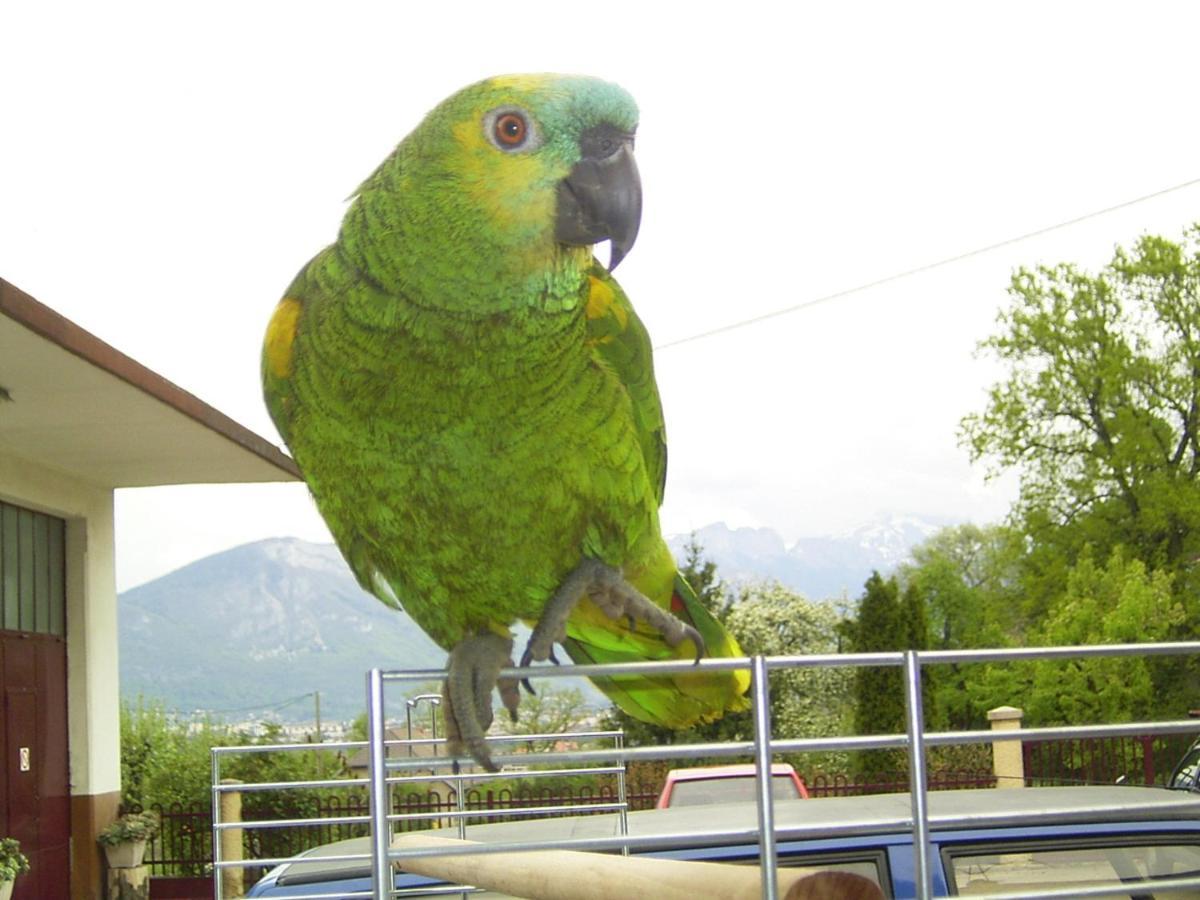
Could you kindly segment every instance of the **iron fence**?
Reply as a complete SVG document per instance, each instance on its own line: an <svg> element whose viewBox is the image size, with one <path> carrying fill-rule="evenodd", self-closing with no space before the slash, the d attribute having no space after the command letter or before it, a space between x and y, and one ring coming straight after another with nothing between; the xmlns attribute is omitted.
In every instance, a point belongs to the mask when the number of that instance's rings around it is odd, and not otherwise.
<svg viewBox="0 0 1200 900"><path fill-rule="evenodd" d="M821 773L805 779L810 797L854 796L868 794L908 792L910 785L908 770L898 770L881 778L869 781L857 781L846 775ZM927 790L946 790L976 788L993 788L997 782L992 770L978 769L974 770L940 770L931 772L927 778Z"/></svg>
<svg viewBox="0 0 1200 900"><path fill-rule="evenodd" d="M1195 736L1191 734L1158 735L1146 734L1126 737L1047 740L1026 740L1022 747L1026 785L1106 784L1123 783L1165 786L1175 766Z"/></svg>
<svg viewBox="0 0 1200 900"><path fill-rule="evenodd" d="M152 804L149 809L160 816L161 830L147 846L145 860L152 876L178 875L199 877L211 874L213 857L212 846L212 820L211 809L186 809L179 803L170 805Z"/></svg>

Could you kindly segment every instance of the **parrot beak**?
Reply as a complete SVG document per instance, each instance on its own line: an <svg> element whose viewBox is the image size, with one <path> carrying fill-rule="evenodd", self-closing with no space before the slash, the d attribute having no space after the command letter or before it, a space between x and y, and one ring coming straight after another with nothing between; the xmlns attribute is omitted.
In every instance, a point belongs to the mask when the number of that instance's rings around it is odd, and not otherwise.
<svg viewBox="0 0 1200 900"><path fill-rule="evenodd" d="M580 144L583 156L558 186L555 239L568 245L589 245L611 239L610 271L614 269L633 246L639 229L642 203L641 185L632 150L633 136L606 124L591 128L583 134Z"/></svg>

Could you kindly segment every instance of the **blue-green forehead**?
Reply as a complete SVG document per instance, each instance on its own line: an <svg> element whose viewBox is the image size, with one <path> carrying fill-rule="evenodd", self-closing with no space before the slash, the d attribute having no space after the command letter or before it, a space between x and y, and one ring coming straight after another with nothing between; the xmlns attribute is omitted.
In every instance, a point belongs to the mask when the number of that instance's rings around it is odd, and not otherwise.
<svg viewBox="0 0 1200 900"><path fill-rule="evenodd" d="M492 78L464 90L458 97L463 99L470 98L469 104L478 113L507 104L524 108L534 116L542 128L551 133L563 130L576 132L604 121L629 132L635 130L638 120L637 106L631 95L618 85L593 77L565 75L511 75Z"/></svg>

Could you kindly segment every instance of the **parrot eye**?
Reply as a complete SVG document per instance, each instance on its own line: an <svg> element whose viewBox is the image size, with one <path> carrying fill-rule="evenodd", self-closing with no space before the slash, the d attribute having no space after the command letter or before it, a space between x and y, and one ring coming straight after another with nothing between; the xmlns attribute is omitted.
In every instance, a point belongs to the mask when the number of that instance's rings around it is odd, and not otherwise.
<svg viewBox="0 0 1200 900"><path fill-rule="evenodd" d="M507 107L494 110L487 114L484 124L487 137L494 146L503 151L532 150L539 146L541 142L535 126L523 110Z"/></svg>
<svg viewBox="0 0 1200 900"><path fill-rule="evenodd" d="M526 120L514 113L507 113L497 118L495 129L495 135L498 141L504 145L513 147L521 145L525 140L527 129Z"/></svg>

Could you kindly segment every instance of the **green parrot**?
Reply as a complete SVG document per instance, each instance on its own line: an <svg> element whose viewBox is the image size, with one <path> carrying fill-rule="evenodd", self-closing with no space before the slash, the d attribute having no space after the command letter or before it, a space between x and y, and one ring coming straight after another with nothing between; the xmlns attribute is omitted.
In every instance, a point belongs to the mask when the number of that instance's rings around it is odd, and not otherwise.
<svg viewBox="0 0 1200 900"><path fill-rule="evenodd" d="M335 241L304 266L275 309L265 336L262 367L266 403L343 555L364 588L408 613L449 655L443 705L451 751L494 769L483 737L492 720L493 688L515 719L520 689L499 671L512 663L512 626L520 620L534 627L520 664L552 659L557 642L577 664L741 656L737 643L694 597L662 538L658 516L667 471L663 415L653 373L650 338L622 289L592 254L592 245L611 240L610 269L632 248L641 218L641 187L632 152L638 109L618 86L581 76L519 75L492 78L465 88L437 106L356 191ZM681 728L747 706L748 671L698 671L672 676L610 676L593 679L624 711L643 721Z"/></svg>

